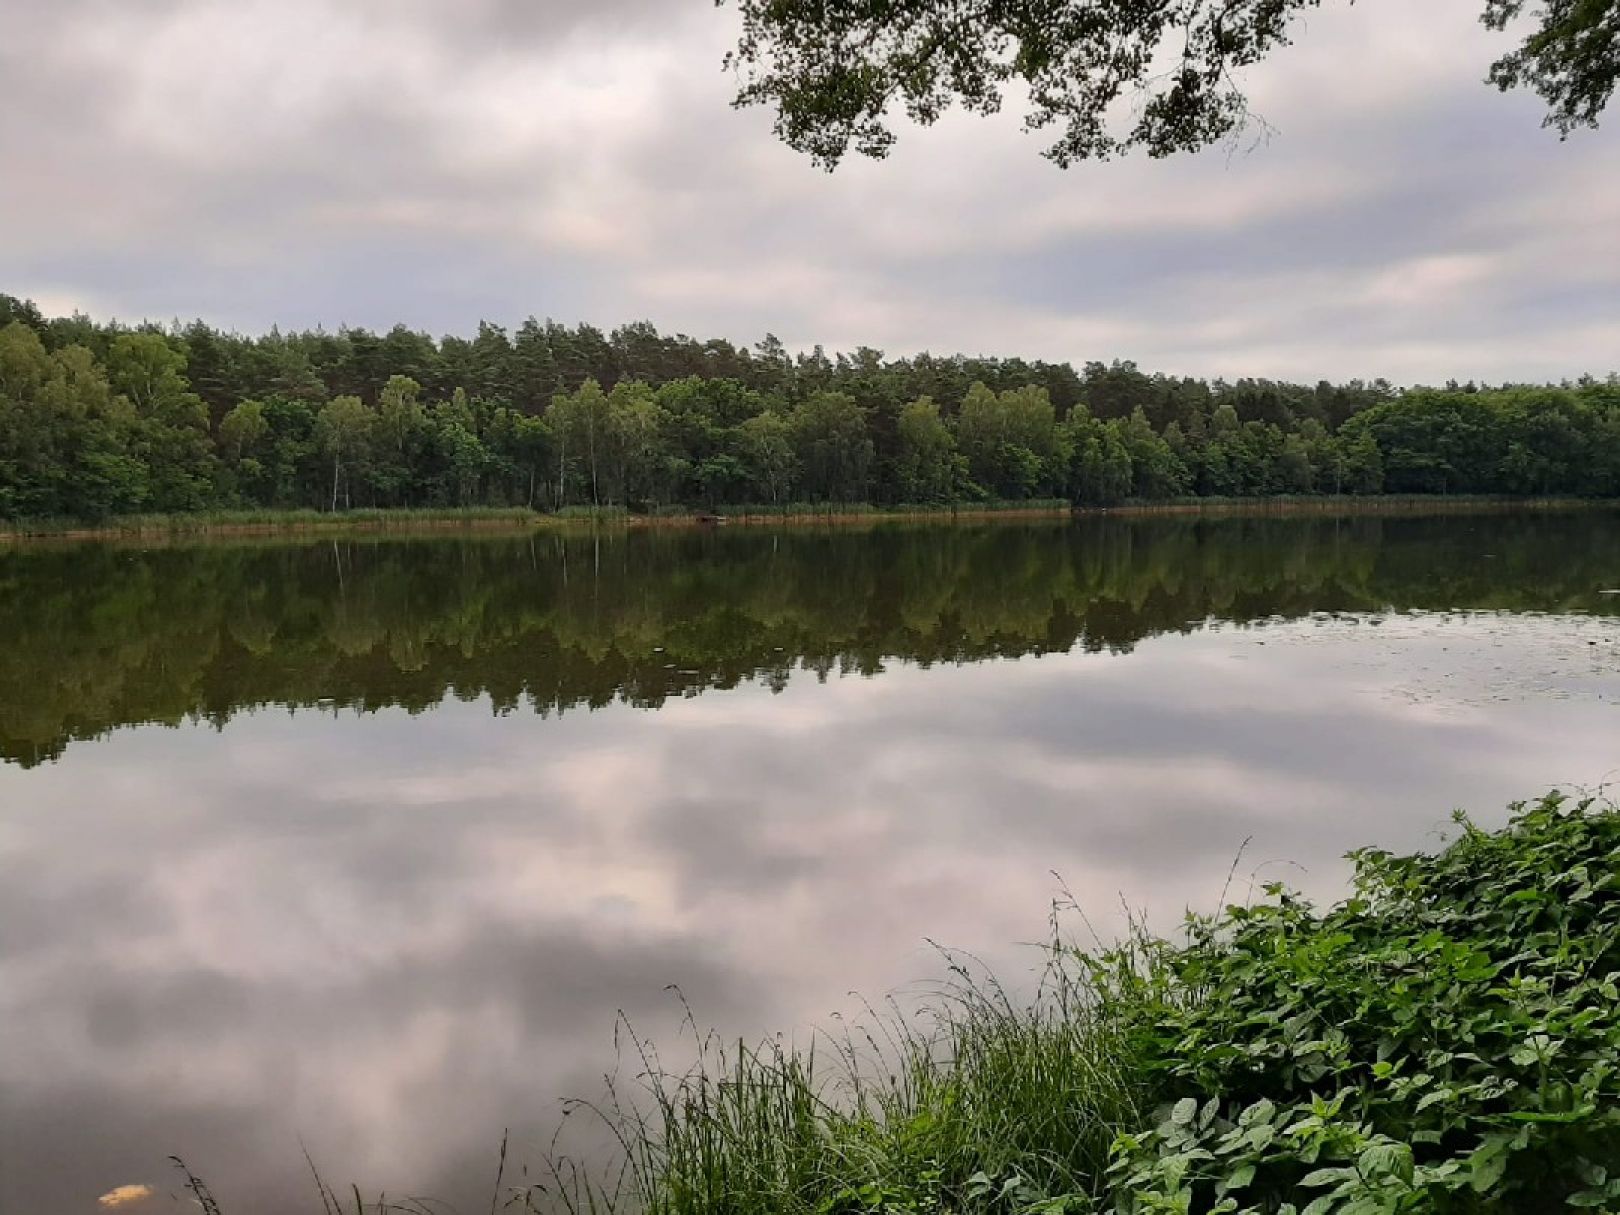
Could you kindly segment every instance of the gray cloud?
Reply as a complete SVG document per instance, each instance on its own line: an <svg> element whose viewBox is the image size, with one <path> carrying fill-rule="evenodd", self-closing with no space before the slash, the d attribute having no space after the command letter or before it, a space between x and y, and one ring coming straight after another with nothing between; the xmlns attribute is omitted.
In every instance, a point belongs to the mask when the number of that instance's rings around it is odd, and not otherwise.
<svg viewBox="0 0 1620 1215"><path fill-rule="evenodd" d="M1133 357L1146 366L1193 374L1528 378L1609 370L1620 338L1620 161L1608 129L1560 142L1540 129L1535 98L1495 95L1479 79L1502 40L1477 26L1478 0L1331 6L1304 23L1298 45L1250 76L1253 98L1279 134L1251 150L1053 170L1015 121L950 118L929 132L909 131L888 163L852 163L830 178L774 143L767 114L729 109L730 81L717 68L737 15L704 3L479 1L468 5L177 0L139 6L71 0L14 13L0 57L0 223L27 236L0 251L0 285L54 307L130 317L202 316L240 327L405 323L465 333L479 316L510 323L531 312L607 324L645 316L667 329L750 342L770 329L792 344L997 352L1075 359Z"/></svg>

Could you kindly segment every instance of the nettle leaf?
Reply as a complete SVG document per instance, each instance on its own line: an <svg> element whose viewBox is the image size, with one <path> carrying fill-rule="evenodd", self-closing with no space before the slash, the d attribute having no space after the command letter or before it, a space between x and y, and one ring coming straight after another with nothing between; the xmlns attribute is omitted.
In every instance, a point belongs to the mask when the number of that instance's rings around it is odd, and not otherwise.
<svg viewBox="0 0 1620 1215"><path fill-rule="evenodd" d="M1262 1124L1248 1128L1244 1137L1249 1147L1254 1150L1262 1150L1270 1146L1277 1136L1277 1127L1266 1124Z"/></svg>
<svg viewBox="0 0 1620 1215"><path fill-rule="evenodd" d="M1258 1126L1271 1123L1277 1116L1277 1106L1270 1098L1263 1098L1244 1109L1239 1116L1239 1125L1246 1126Z"/></svg>
<svg viewBox="0 0 1620 1215"><path fill-rule="evenodd" d="M1607 1167L1603 1164L1583 1159L1577 1163L1577 1169L1583 1181L1594 1187L1601 1187L1605 1185L1608 1176Z"/></svg>
<svg viewBox="0 0 1620 1215"><path fill-rule="evenodd" d="M1344 1167L1329 1167L1314 1170L1306 1174L1302 1179L1300 1184L1312 1188L1335 1184L1357 1176L1355 1169Z"/></svg>
<svg viewBox="0 0 1620 1215"><path fill-rule="evenodd" d="M1509 1160L1507 1140L1495 1139L1488 1142L1476 1151L1469 1160L1470 1170L1469 1180L1472 1189L1478 1193L1483 1193L1493 1188L1503 1177Z"/></svg>

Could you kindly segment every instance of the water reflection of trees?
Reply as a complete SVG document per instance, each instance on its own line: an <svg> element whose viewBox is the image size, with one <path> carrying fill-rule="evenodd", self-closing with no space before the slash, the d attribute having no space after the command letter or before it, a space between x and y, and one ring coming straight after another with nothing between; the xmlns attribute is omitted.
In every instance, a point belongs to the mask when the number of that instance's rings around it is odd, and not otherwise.
<svg viewBox="0 0 1620 1215"><path fill-rule="evenodd" d="M781 686L795 671L876 673L891 659L933 665L1073 649L1126 650L1146 636L1195 628L1210 618L1239 622L1320 612L1393 609L1620 610L1598 594L1620 567L1620 537L1606 513L1473 518L1095 520L1073 525L648 533L131 549L112 546L10 551L0 560L0 756L27 765L57 756L68 743L135 722L227 721L239 709L261 705L428 708L446 697L489 696L499 713L527 706L541 713L621 701L641 706L757 678Z"/></svg>

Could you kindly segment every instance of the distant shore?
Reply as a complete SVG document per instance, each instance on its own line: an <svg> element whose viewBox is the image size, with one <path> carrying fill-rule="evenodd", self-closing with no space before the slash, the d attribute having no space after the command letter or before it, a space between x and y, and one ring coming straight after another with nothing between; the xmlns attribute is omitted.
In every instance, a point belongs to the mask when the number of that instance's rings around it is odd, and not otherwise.
<svg viewBox="0 0 1620 1215"><path fill-rule="evenodd" d="M558 513L517 508L377 509L332 512L250 510L126 516L97 520L56 519L0 521L0 542L320 535L522 531L589 526L633 528L680 528L725 526L838 526L892 522L980 522L1009 519L1055 519L1092 516L1133 517L1204 515L1311 516L1390 514L1453 514L1617 508L1620 499L1399 495L1314 495L1255 498L1197 498L1098 506L1053 501L969 503L950 506L874 506L863 504L793 504L785 507L755 506L635 513L618 508L572 508Z"/></svg>

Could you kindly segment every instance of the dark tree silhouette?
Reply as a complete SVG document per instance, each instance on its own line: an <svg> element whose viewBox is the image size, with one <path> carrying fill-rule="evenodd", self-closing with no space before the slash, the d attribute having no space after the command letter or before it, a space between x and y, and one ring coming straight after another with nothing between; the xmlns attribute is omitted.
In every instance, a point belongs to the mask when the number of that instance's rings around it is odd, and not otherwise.
<svg viewBox="0 0 1620 1215"><path fill-rule="evenodd" d="M1210 145L1244 128L1252 119L1236 73L1287 45L1296 20L1322 0L851 0L737 0L743 31L726 64L742 76L736 104L774 107L779 138L831 170L851 150L881 158L896 140L890 121L897 110L926 126L955 103L982 115L998 111L1009 84L1028 92L1027 129L1058 132L1045 154L1061 166L1142 149L1155 158ZM1550 106L1547 123L1564 133L1596 124L1620 77L1620 0L1543 0L1526 16L1527 0L1486 0L1482 23L1500 32L1524 17L1530 25L1520 46L1492 64L1487 78L1501 88L1532 87Z"/></svg>

